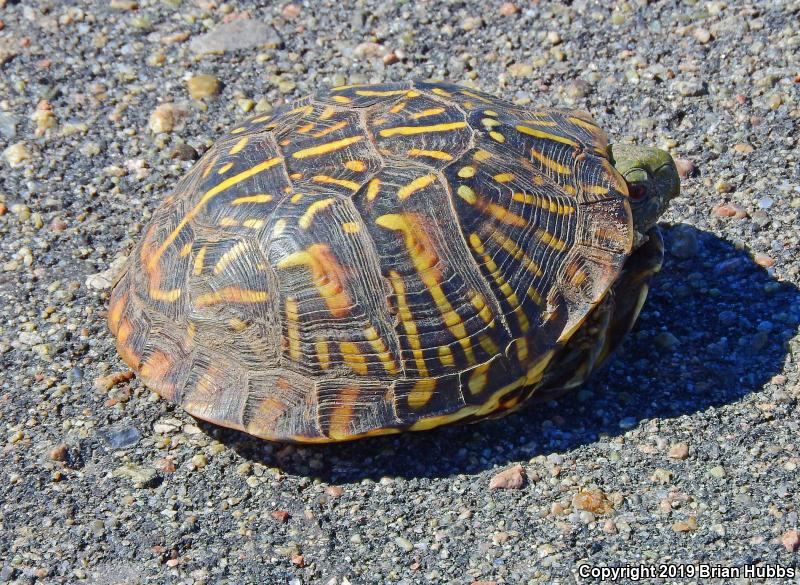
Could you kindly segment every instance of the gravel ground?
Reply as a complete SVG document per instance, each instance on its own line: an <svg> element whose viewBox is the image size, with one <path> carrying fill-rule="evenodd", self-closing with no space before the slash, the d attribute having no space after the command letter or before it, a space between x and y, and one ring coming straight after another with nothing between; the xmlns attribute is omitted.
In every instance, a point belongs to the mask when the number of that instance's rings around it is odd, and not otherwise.
<svg viewBox="0 0 800 585"><path fill-rule="evenodd" d="M532 583L574 580L575 566L675 562L800 566L798 533L800 253L799 95L800 3L795 0L704 2L534 2L312 2L292 4L208 0L0 1L0 458L0 583ZM252 111L263 111L324 85L433 76L468 83L518 102L573 106L590 111L615 140L668 147L682 162L685 189L664 220L668 258L638 325L612 364L576 394L499 421L329 447L308 448L266 443L197 422L127 377L104 321L110 278L161 198L222 131ZM515 489L490 489L490 480L504 470L523 485Z"/></svg>

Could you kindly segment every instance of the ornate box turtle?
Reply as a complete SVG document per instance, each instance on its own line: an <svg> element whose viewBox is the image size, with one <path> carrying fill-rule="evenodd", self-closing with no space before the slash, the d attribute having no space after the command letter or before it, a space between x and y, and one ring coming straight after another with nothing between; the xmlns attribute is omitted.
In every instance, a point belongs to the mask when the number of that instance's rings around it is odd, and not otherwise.
<svg viewBox="0 0 800 585"><path fill-rule="evenodd" d="M553 397L582 383L608 356L634 323L646 295L650 278L660 267L664 251L656 221L680 186L672 157L656 149L608 146L606 135L585 113L564 109L528 109L462 86L414 81L395 84L337 87L299 100L236 126L207 152L155 212L112 293L108 319L122 357L147 386L199 418L276 441L333 442L503 415L532 399Z"/></svg>

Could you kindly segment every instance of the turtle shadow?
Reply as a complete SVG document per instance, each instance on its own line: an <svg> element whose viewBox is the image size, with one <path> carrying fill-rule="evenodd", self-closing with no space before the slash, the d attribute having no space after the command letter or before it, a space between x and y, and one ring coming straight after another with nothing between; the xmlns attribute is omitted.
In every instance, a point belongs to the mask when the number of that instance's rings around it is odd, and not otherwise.
<svg viewBox="0 0 800 585"><path fill-rule="evenodd" d="M663 227L668 252L663 270L654 279L649 297L636 326L607 366L583 387L555 401L540 403L501 419L444 427L425 432L385 436L341 444L310 446L273 444L233 431L204 424L204 428L248 459L280 468L284 473L317 478L329 483L344 483L384 477L430 478L472 473L545 454L566 451L623 433L643 420L679 417L732 403L760 389L783 370L789 340L796 334L800 316L800 288L774 280L770 270L757 266L745 251L711 233L681 224Z"/></svg>

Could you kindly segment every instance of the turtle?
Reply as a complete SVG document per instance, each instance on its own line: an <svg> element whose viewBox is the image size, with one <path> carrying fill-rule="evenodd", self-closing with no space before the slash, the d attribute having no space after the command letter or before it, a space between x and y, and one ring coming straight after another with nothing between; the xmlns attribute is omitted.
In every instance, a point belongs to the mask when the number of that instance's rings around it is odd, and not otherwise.
<svg viewBox="0 0 800 585"><path fill-rule="evenodd" d="M469 87L443 82L412 80L406 82L332 87L251 117L220 138L177 183L146 224L111 293L107 319L121 357L149 388L197 418L278 442L328 443L498 417L542 400L551 400L580 385L609 358L638 318L653 275L661 269L664 252L657 221L681 187L675 164L668 152L648 147L613 145L589 114L575 109L521 106Z"/></svg>

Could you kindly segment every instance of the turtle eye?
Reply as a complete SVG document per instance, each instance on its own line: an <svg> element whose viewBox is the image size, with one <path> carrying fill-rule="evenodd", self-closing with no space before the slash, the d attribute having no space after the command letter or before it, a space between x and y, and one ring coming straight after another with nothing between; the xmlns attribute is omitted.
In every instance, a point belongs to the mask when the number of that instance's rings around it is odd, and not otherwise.
<svg viewBox="0 0 800 585"><path fill-rule="evenodd" d="M628 184L629 190L629 199L634 202L640 202L647 196L648 192L648 188L646 183L637 182Z"/></svg>

